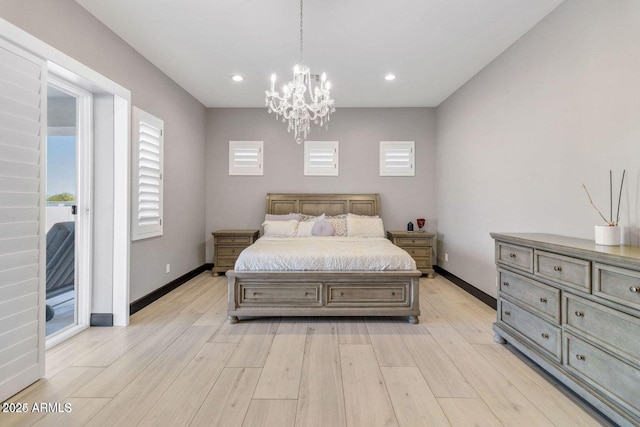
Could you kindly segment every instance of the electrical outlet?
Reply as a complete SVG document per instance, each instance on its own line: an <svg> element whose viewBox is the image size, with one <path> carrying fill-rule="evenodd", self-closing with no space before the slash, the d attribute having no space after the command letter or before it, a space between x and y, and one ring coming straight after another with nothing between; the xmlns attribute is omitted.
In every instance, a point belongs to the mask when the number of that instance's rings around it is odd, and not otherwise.
<svg viewBox="0 0 640 427"><path fill-rule="evenodd" d="M166 273L169 273L170 271L170 264L166 264Z"/></svg>
<svg viewBox="0 0 640 427"><path fill-rule="evenodd" d="M448 253L445 253L445 260L444 258L445 262L447 262L449 261Z"/></svg>

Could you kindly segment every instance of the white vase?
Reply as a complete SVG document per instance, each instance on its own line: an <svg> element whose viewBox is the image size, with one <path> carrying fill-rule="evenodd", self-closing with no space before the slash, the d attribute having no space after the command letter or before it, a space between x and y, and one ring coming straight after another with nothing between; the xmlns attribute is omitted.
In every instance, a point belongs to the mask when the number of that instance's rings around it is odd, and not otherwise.
<svg viewBox="0 0 640 427"><path fill-rule="evenodd" d="M620 245L620 230L618 226L596 225L595 228L595 244L600 245L615 246Z"/></svg>

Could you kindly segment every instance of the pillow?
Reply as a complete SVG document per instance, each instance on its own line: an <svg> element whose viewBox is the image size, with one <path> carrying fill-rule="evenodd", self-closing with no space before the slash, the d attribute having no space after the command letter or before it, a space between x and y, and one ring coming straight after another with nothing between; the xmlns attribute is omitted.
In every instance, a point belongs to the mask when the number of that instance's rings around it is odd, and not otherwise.
<svg viewBox="0 0 640 427"><path fill-rule="evenodd" d="M312 236L312 229L315 224L315 221L301 221L299 223L296 235L298 237L307 237Z"/></svg>
<svg viewBox="0 0 640 427"><path fill-rule="evenodd" d="M287 220L285 221L265 221L262 225L264 228L264 236L285 237L292 237L296 235L297 230L299 221L295 220Z"/></svg>
<svg viewBox="0 0 640 427"><path fill-rule="evenodd" d="M333 226L334 230L334 236L347 236L347 222L346 215L343 217L335 216L331 217L327 217L327 221Z"/></svg>
<svg viewBox="0 0 640 427"><path fill-rule="evenodd" d="M322 214L317 216L305 214L300 214L301 216L300 221L315 221L320 220L325 218L325 214L324 213Z"/></svg>
<svg viewBox="0 0 640 427"><path fill-rule="evenodd" d="M282 221L295 220L299 221L301 218L301 214L291 213L289 214L278 215L276 214L266 214L265 217L265 221Z"/></svg>
<svg viewBox="0 0 640 427"><path fill-rule="evenodd" d="M364 218L379 218L379 216L377 215L370 216L366 215L361 215L350 213L349 214L348 212L347 217Z"/></svg>
<svg viewBox="0 0 640 427"><path fill-rule="evenodd" d="M303 220L299 222L298 229L296 235L298 237L307 237L312 236L312 229L316 222L319 221L324 220L324 214L314 217L310 217L309 216L307 220ZM303 217L304 219L304 214Z"/></svg>
<svg viewBox="0 0 640 427"><path fill-rule="evenodd" d="M333 236L335 231L333 226L328 220L324 219L319 221L316 221L311 230L312 235L321 236Z"/></svg>
<svg viewBox="0 0 640 427"><path fill-rule="evenodd" d="M347 219L347 235L355 237L385 237L384 227L381 218L373 217L369 217L349 216Z"/></svg>

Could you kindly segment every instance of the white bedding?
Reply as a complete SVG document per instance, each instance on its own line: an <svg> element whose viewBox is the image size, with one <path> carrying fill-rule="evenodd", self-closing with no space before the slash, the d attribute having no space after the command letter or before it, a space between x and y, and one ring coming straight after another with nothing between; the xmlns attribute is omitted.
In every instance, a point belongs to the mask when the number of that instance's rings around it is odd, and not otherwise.
<svg viewBox="0 0 640 427"><path fill-rule="evenodd" d="M321 236L307 237L275 237L263 236L252 245L242 251L235 264L235 271L351 271L416 270L416 263L406 251L396 246L387 239L382 237L338 237L334 236L326 237Z"/></svg>

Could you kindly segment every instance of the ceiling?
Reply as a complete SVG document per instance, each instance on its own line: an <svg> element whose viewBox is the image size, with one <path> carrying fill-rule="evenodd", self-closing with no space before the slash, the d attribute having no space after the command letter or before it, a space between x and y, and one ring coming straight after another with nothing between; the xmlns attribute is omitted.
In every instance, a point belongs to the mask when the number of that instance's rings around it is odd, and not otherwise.
<svg viewBox="0 0 640 427"><path fill-rule="evenodd" d="M325 71L332 85L331 92L337 107L432 107L438 105L534 26L564 0L306 0L304 4L304 61L315 75ZM207 107L264 107L264 92L269 86L272 72L278 75L277 89L291 79L293 66L299 59L299 23L300 5L299 0L75 0L82 6ZM384 76L392 72L398 77L393 82L385 81ZM245 79L239 83L231 80L233 74L241 74Z"/></svg>

